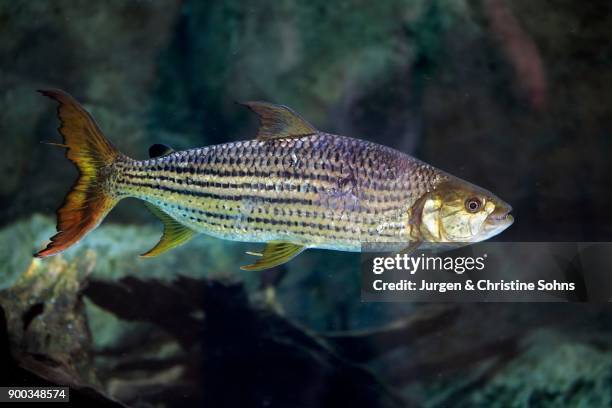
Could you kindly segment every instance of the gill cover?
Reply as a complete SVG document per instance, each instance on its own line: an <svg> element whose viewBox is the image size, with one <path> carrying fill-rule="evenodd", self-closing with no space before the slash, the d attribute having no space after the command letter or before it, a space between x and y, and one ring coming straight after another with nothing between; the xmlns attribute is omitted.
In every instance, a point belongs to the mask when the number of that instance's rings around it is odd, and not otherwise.
<svg viewBox="0 0 612 408"><path fill-rule="evenodd" d="M477 242L492 237L491 230L500 231L501 226L509 224L504 216L511 207L487 191L462 180L453 178L442 183L424 197L420 208L420 232L426 242L451 242L458 243ZM495 218L491 215L495 212L499 212L503 217Z"/></svg>

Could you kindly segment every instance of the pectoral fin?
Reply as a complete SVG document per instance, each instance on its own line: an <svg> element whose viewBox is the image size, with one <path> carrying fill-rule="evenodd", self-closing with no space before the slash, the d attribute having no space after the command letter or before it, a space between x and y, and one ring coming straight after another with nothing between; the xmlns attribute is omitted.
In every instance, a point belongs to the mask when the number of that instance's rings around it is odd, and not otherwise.
<svg viewBox="0 0 612 408"><path fill-rule="evenodd" d="M258 130L257 139L262 140L268 140L280 138L308 136L317 132L315 128L291 109L282 105L277 105L266 102L254 101L242 103L259 116L260 120L260 126Z"/></svg>
<svg viewBox="0 0 612 408"><path fill-rule="evenodd" d="M306 249L305 246L282 242L269 242L262 253L246 252L251 255L260 256L260 258L253 264L240 267L243 270L255 271L267 269L286 263Z"/></svg>
<svg viewBox="0 0 612 408"><path fill-rule="evenodd" d="M194 236L196 232L181 224L156 206L149 203L145 203L148 209L157 217L161 220L164 226L164 230L159 242L152 249L141 255L143 257L155 257L186 242Z"/></svg>

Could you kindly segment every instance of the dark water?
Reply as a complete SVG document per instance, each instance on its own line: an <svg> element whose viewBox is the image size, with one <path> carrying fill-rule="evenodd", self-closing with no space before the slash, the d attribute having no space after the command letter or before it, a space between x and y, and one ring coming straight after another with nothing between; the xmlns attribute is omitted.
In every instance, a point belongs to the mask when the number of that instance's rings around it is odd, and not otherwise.
<svg viewBox="0 0 612 408"><path fill-rule="evenodd" d="M366 139L397 148L496 193L514 207L515 224L494 240L522 242L606 242L612 235L610 157L612 150L612 9L608 2L500 0L339 1L119 1L63 1L54 2L0 1L0 171L0 354L0 385L68 384L82 401L111 404L110 399L130 406L298 407L605 406L612 404L612 310L604 304L475 303L471 304L361 303L359 259L355 254L310 250L286 265L263 273L240 272L253 246L201 237L159 258L144 261L136 256L154 245L162 228L138 201L125 200L89 238L60 257L32 263L31 256L54 232L55 212L77 174L61 150L38 142L59 140L54 105L34 90L52 87L69 91L90 110L113 143L128 156L144 158L151 143L163 143L181 149L255 137L257 120L234 101L265 100L290 106L321 130Z"/></svg>

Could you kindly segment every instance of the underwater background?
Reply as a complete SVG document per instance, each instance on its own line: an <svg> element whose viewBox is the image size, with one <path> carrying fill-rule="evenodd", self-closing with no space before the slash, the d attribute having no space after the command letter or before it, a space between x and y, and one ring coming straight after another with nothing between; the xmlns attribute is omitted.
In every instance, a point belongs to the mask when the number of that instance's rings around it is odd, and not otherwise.
<svg viewBox="0 0 612 408"><path fill-rule="evenodd" d="M612 234L612 187L612 3L604 1L452 0L365 0L71 1L0 1L0 371L0 385L70 384L74 400L113 406L316 407L339 406L368 407L503 407L612 406L612 309L604 304L492 303L454 304L412 303L362 303L358 254L313 250L280 267L259 273L240 271L254 246L202 236L154 260L137 257L158 241L162 226L137 200L124 200L95 232L64 254L37 261L31 257L55 231L55 212L78 174L62 150L39 142L60 142L54 104L34 91L41 88L59 88L71 93L91 112L106 135L125 155L145 159L149 145L164 142L176 150L254 138L258 120L235 101L263 100L290 106L321 130L389 145L496 193L514 207L515 224L494 240L530 242L610 241Z"/></svg>

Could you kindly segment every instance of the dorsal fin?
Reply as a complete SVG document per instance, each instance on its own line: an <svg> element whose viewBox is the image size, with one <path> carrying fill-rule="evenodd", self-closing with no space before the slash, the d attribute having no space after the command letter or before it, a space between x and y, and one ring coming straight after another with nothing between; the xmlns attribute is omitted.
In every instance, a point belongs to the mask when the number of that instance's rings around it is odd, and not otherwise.
<svg viewBox="0 0 612 408"><path fill-rule="evenodd" d="M159 242L151 249L140 256L144 257L154 257L161 254L186 242L194 236L196 232L181 224L155 205L149 203L145 203L145 206L157 217L161 220L164 226L164 230Z"/></svg>
<svg viewBox="0 0 612 408"><path fill-rule="evenodd" d="M150 158L154 158L164 156L174 152L175 150L172 148L166 145L162 144L154 144L149 147L149 156Z"/></svg>
<svg viewBox="0 0 612 408"><path fill-rule="evenodd" d="M260 120L260 125L256 139L263 140L268 140L280 138L299 137L310 135L318 132L315 128L291 109L282 105L276 105L271 103L258 101L242 102L241 104L246 106L259 116Z"/></svg>

